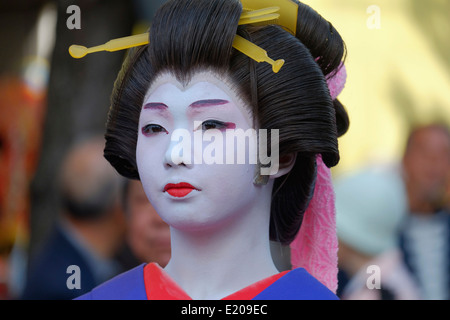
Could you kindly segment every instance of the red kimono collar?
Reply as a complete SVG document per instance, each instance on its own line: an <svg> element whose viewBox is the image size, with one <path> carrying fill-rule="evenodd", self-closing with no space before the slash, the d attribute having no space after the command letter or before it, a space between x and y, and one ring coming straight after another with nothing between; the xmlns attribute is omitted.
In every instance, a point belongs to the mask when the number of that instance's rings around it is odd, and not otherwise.
<svg viewBox="0 0 450 320"><path fill-rule="evenodd" d="M193 300L157 263L149 263L144 268L144 280L145 288L148 300ZM261 280L223 298L222 300L250 300L260 293L269 286L288 272L287 270Z"/></svg>

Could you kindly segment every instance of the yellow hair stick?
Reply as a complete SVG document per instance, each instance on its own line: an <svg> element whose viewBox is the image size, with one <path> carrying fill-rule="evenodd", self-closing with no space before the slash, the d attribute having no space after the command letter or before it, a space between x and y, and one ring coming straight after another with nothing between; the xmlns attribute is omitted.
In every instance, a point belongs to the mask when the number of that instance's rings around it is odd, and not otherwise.
<svg viewBox="0 0 450 320"><path fill-rule="evenodd" d="M145 33L136 35L119 38L111 40L104 44L89 48L78 45L73 45L69 47L69 53L74 58L81 58L90 53L102 51L107 51L112 52L148 44L149 42L149 33ZM236 35L233 43L233 47L258 62L266 62L272 65L272 69L276 74L285 63L282 59L275 61L268 57L267 52L251 42L237 35ZM239 21L239 25L256 23L276 20L280 18L280 14L276 13L281 9L278 7L266 7L268 8L257 9L243 12Z"/></svg>
<svg viewBox="0 0 450 320"><path fill-rule="evenodd" d="M272 69L276 74L280 70L283 65L285 61L281 59L274 61L273 59L269 58L267 52L258 46L247 40L238 35L236 35L233 42L233 47L240 51L249 57L258 62L266 62L272 65Z"/></svg>
<svg viewBox="0 0 450 320"><path fill-rule="evenodd" d="M277 21L277 23L290 33L294 35L296 34L296 30L298 11L298 5L294 1L290 0L277 0L275 4L279 7L279 11L276 11L280 14L280 18ZM261 8L269 8L273 6L275 1L271 0L241 0L243 8L246 12L252 12L261 10Z"/></svg>
<svg viewBox="0 0 450 320"><path fill-rule="evenodd" d="M244 19L252 18L260 16L262 16L280 11L280 7L270 7L268 8L264 8L256 10L246 11L244 10L241 15L241 20Z"/></svg>
<svg viewBox="0 0 450 320"><path fill-rule="evenodd" d="M258 16L243 18L240 19L238 23L238 25L250 24L254 23L265 22L269 21L276 20L280 17L280 15L276 13L271 13L273 14L269 14Z"/></svg>
<svg viewBox="0 0 450 320"><path fill-rule="evenodd" d="M149 43L149 34L147 33L140 34L121 38L111 40L106 43L105 44L89 48L83 46L75 45L70 46L69 51L70 55L75 58L81 58L90 53L102 51L107 51L111 52L126 49L133 47L144 45Z"/></svg>
<svg viewBox="0 0 450 320"><path fill-rule="evenodd" d="M257 10L248 11L244 11L241 15L240 19L245 19L254 17L259 16L270 14L280 11L280 8L276 6L274 7L270 7Z"/></svg>
<svg viewBox="0 0 450 320"><path fill-rule="evenodd" d="M74 58L81 58L90 53L105 51L113 52L138 46L149 44L149 33L144 33L142 34L134 35L111 40L104 44L89 48L84 47L86 46L74 45L70 46L69 51L70 55ZM281 8L278 7L270 7L243 13L239 21L239 25L255 23L279 19L279 14L275 13Z"/></svg>

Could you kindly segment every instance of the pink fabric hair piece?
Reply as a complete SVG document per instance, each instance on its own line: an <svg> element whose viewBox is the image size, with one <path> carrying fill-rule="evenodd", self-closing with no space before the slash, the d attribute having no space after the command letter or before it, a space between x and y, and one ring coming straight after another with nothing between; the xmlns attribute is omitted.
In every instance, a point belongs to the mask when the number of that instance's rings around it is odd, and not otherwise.
<svg viewBox="0 0 450 320"><path fill-rule="evenodd" d="M335 209L335 198L330 169L324 164L320 155L316 157L317 165L317 175L314 194L304 215L300 231L290 246L291 248L291 263L293 268L301 267L306 269L309 273L335 293L337 289L337 256L338 246L336 230Z"/></svg>
<svg viewBox="0 0 450 320"><path fill-rule="evenodd" d="M327 83L329 88L330 94L333 100L335 100L340 93L341 93L345 86L347 75L345 64L341 63L337 72L331 77L327 79Z"/></svg>
<svg viewBox="0 0 450 320"><path fill-rule="evenodd" d="M291 263L293 268L303 267L323 284L329 288L332 292L336 293L337 288L338 260L337 256L338 248L338 244L336 228L335 196L330 169L323 163L321 155L316 155L317 169L317 176L315 185L314 194L304 215L300 231L290 246L291 250ZM327 80L331 96L334 101L344 88L347 76L345 65L341 64L336 74Z"/></svg>

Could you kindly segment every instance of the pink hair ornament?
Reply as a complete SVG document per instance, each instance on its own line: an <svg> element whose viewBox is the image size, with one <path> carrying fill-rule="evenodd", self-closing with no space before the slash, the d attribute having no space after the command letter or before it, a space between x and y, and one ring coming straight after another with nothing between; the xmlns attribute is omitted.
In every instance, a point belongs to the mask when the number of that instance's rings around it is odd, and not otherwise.
<svg viewBox="0 0 450 320"><path fill-rule="evenodd" d="M336 294L337 286L338 260L337 256L338 248L338 244L336 228L335 196L330 169L324 164L320 155L317 155L316 159L317 165L317 176L315 185L314 194L307 209L304 214L302 225L298 234L290 246L291 250L291 260L292 268L296 268L300 267L304 268L332 291ZM342 62L337 72L327 79L328 85L332 99L335 100L344 88L347 76L345 65Z"/></svg>

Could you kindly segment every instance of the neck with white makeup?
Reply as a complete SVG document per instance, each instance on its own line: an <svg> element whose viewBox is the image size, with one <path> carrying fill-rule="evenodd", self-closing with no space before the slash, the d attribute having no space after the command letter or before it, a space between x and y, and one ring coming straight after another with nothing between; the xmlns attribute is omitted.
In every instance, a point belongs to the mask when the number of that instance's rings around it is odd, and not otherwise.
<svg viewBox="0 0 450 320"><path fill-rule="evenodd" d="M171 228L171 238L172 252L171 259L165 269L171 278L193 299L220 299L262 279L278 273L271 257L269 239L269 231L271 190L270 186L264 186L260 199L244 212L238 214L238 218L223 222L213 228L199 231L187 231Z"/></svg>

